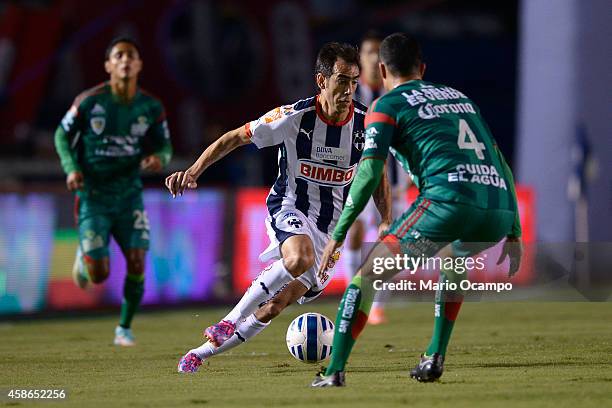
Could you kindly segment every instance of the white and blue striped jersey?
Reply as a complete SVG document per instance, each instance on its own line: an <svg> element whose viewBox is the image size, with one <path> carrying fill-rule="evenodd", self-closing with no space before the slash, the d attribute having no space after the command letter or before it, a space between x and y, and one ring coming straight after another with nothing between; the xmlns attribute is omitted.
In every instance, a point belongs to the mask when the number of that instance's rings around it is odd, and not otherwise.
<svg viewBox="0 0 612 408"><path fill-rule="evenodd" d="M267 198L267 207L271 217L283 208L295 208L316 223L318 229L327 234L331 233L340 215L352 181L355 176L365 141L364 130L365 106L355 100L351 105L349 114L343 122L332 124L324 118L316 96L274 109L258 119L246 124L246 129L253 143L259 148L274 146L279 146L278 162L279 168L278 177Z"/></svg>

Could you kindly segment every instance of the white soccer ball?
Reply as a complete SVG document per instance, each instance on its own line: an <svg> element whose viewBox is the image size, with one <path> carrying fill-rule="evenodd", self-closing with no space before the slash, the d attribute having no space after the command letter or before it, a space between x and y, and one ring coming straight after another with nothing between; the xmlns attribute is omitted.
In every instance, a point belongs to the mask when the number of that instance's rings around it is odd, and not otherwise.
<svg viewBox="0 0 612 408"><path fill-rule="evenodd" d="M327 359L331 353L334 333L334 324L325 316L318 313L305 313L295 318L288 327L286 338L287 346L291 355L302 362L311 363L316 363Z"/></svg>

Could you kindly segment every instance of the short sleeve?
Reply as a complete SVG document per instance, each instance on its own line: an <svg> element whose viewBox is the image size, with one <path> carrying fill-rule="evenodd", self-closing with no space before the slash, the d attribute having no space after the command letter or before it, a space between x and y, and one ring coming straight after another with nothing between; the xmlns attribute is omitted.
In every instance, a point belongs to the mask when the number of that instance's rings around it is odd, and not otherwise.
<svg viewBox="0 0 612 408"><path fill-rule="evenodd" d="M82 119L83 113L81 112L80 105L83 98L77 97L67 112L62 119L60 125L63 129L66 134L71 136L80 130L80 126Z"/></svg>
<svg viewBox="0 0 612 408"><path fill-rule="evenodd" d="M365 118L366 131L365 134L365 144L362 158L378 158L382 160L386 160L394 133L397 126L394 113L391 107L385 104L384 100L379 99L373 103Z"/></svg>
<svg viewBox="0 0 612 408"><path fill-rule="evenodd" d="M277 145L283 142L287 137L290 131L292 122L291 117L296 113L292 105L285 105L274 109L268 112L256 120L246 123L245 128L252 142L259 148Z"/></svg>

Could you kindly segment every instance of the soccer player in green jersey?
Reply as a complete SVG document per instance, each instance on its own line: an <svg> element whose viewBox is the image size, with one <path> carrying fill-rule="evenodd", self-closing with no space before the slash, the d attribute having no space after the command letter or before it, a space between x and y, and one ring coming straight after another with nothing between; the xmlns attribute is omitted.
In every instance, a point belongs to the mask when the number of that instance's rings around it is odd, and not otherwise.
<svg viewBox="0 0 612 408"><path fill-rule="evenodd" d="M385 235L376 244L345 292L338 309L330 364L324 373L319 374L311 385L317 387L345 385L345 365L355 341L367 322L373 298L373 280L385 280L400 272L399 265L385 270L380 274L374 273L374 263L394 257L400 252L410 257L469 257L505 239L500 262L510 256L510 277L518 270L522 251L520 240L521 231L512 174L496 144L478 108L466 95L450 87L423 81L425 66L422 61L420 47L414 39L402 33L397 33L384 38L380 50L380 70L387 93L372 104L366 117L366 141L360 165L341 216L323 254L324 262L344 241L348 229L363 209L380 179L389 150L409 171L421 194L411 208L393 222ZM453 292L442 285L436 296L433 337L420 362L410 373L413 378L424 382L437 380L442 374L447 345L463 298L459 291ZM443 270L439 271L442 284L458 279L461 271Z"/></svg>
<svg viewBox="0 0 612 408"><path fill-rule="evenodd" d="M136 84L142 67L138 45L130 38L116 38L107 47L104 66L111 79L80 94L64 117L55 134L55 144L67 177L66 182L68 189L76 193L75 213L79 232L79 246L73 270L73 278L79 287L85 288L89 282L96 284L104 282L109 274L109 241L111 234L120 247L127 261L127 267L119 325L115 329L114 344L124 346L135 345L130 324L143 296L145 253L149 246L149 227L142 196L141 170L159 171L170 161L172 150L163 104Z"/></svg>

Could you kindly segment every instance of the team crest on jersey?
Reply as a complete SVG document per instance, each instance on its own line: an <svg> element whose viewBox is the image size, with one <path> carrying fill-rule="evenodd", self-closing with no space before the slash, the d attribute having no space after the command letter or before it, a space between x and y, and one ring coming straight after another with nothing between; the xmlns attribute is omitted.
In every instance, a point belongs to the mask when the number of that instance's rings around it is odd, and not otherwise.
<svg viewBox="0 0 612 408"><path fill-rule="evenodd" d="M105 128L105 118L103 117L94 117L90 119L90 124L93 131L96 135L101 135Z"/></svg>
<svg viewBox="0 0 612 408"><path fill-rule="evenodd" d="M364 149L365 141L365 135L364 131L360 130L353 133L353 144L358 151L362 151Z"/></svg>

